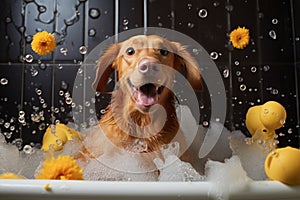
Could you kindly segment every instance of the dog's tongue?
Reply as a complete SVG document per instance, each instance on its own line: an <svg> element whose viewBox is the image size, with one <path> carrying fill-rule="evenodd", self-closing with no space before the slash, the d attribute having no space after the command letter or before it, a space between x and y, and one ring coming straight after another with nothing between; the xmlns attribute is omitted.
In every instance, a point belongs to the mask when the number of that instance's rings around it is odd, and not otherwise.
<svg viewBox="0 0 300 200"><path fill-rule="evenodd" d="M134 92L134 96L136 100L136 103L140 106L151 106L157 103L158 99L158 96L156 88L154 84L148 84L141 86L139 89Z"/></svg>

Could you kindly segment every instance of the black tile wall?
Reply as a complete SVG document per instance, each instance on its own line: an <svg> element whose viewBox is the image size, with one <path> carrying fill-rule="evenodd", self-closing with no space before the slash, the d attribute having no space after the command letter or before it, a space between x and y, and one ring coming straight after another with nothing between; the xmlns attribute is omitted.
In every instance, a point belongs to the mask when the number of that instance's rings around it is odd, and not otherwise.
<svg viewBox="0 0 300 200"><path fill-rule="evenodd" d="M300 7L299 1L293 0L281 0L277 1L267 0L201 0L184 0L180 1L172 0L121 0L117 1L107 0L3 0L0 6L0 77L1 81L0 90L0 124L1 132L7 135L8 141L13 141L17 138L22 138L24 144L39 144L41 140L46 127L51 123L59 121L65 123L72 121L72 104L66 101L67 95L71 96L75 78L82 63L89 53L99 44L117 33L136 28L147 26L173 29L189 36L198 42L211 56L223 77L227 98L227 112L225 126L231 130L239 129L248 135L245 125L245 113L250 106L261 104L269 100L276 100L285 106L288 116L285 127L277 131L281 146L299 146L299 112L300 38L300 15L297 11ZM58 42L56 50L51 54L44 56L39 56L32 51L31 46L32 37L36 32L45 30L54 34ZM229 42L229 33L239 26L244 26L250 30L251 39L249 45L243 50L234 49ZM201 117L199 123L206 124L210 119L210 93L206 90L198 95ZM110 99L110 94L106 93L96 97L96 110L100 110L106 107ZM112 91L114 85L114 74L107 91ZM23 59L28 54L33 56L33 61L29 62ZM21 120L19 111L25 111L25 123ZM86 55L78 50L82 46L87 48ZM98 112L97 117L102 117ZM61 52L65 49L66 53Z"/></svg>

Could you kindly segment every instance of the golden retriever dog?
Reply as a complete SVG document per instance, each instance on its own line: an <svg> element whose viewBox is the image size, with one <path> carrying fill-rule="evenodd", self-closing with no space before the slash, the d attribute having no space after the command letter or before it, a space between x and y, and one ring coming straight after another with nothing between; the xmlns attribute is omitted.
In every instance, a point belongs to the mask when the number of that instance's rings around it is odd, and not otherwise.
<svg viewBox="0 0 300 200"><path fill-rule="evenodd" d="M144 36L146 35L137 35L123 42L114 44L110 46L98 61L96 78L93 86L96 91L100 92L104 92L106 85L111 74L116 71L118 75L118 80L117 87L112 94L111 103L103 117L100 119L99 124L104 134L114 146L121 148L129 152L138 153L144 153L160 151L163 146L175 140L179 142L180 146L185 150L185 141L180 129L178 120L176 115L175 100L175 96L172 90L172 85L174 81L175 72L182 74L194 89L198 91L202 90L201 78L199 69L196 61L180 43L168 41L168 40L156 35ZM101 144L95 145L96 138L95 134L88 134L85 139L85 152L90 152L90 156L98 158L104 150L106 144Z"/></svg>

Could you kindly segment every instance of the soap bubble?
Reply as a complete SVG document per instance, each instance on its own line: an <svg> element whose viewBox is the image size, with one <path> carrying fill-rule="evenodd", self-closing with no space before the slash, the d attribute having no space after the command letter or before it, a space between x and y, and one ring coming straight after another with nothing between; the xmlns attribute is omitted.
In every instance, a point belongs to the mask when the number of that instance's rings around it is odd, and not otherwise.
<svg viewBox="0 0 300 200"><path fill-rule="evenodd" d="M123 19L123 25L126 26L129 24L129 23L128 19Z"/></svg>
<svg viewBox="0 0 300 200"><path fill-rule="evenodd" d="M67 97L65 100L66 104L70 105L72 102L72 98L71 97Z"/></svg>
<svg viewBox="0 0 300 200"><path fill-rule="evenodd" d="M278 19L274 18L273 20L272 18L272 24L274 24L274 25L278 23Z"/></svg>
<svg viewBox="0 0 300 200"><path fill-rule="evenodd" d="M247 87L246 86L245 84L241 84L240 86L240 90L243 91L245 91Z"/></svg>
<svg viewBox="0 0 300 200"><path fill-rule="evenodd" d="M25 154L29 154L33 153L33 149L32 146L28 145L26 145L23 147L23 151Z"/></svg>
<svg viewBox="0 0 300 200"><path fill-rule="evenodd" d="M66 48L61 48L60 51L64 56L66 56L68 51L68 49Z"/></svg>
<svg viewBox="0 0 300 200"><path fill-rule="evenodd" d="M273 39L275 40L277 37L276 32L274 30L270 30L269 32L269 36Z"/></svg>
<svg viewBox="0 0 300 200"><path fill-rule="evenodd" d="M33 60L33 56L31 54L27 54L24 58L25 61L29 63L31 63Z"/></svg>
<svg viewBox="0 0 300 200"><path fill-rule="evenodd" d="M88 30L88 33L89 37L94 37L96 34L96 30L92 28Z"/></svg>
<svg viewBox="0 0 300 200"><path fill-rule="evenodd" d="M211 59L214 60L218 59L218 55L219 56L217 52L211 52L210 55Z"/></svg>
<svg viewBox="0 0 300 200"><path fill-rule="evenodd" d="M8 83L8 79L4 78L1 78L0 82L2 86L3 85L7 85Z"/></svg>
<svg viewBox="0 0 300 200"><path fill-rule="evenodd" d="M205 9L200 9L198 13L199 17L202 18L206 18L208 14L207 10Z"/></svg>
<svg viewBox="0 0 300 200"><path fill-rule="evenodd" d="M80 54L84 55L85 54L87 53L87 48L85 46L81 46L79 49Z"/></svg>
<svg viewBox="0 0 300 200"><path fill-rule="evenodd" d="M224 69L223 73L223 77L226 78L228 78L230 74L230 73L229 69Z"/></svg>
<svg viewBox="0 0 300 200"><path fill-rule="evenodd" d="M46 7L44 6L39 6L38 9L40 13L42 13L46 12Z"/></svg>
<svg viewBox="0 0 300 200"><path fill-rule="evenodd" d="M89 11L89 16L94 19L98 18L100 15L100 10L96 8L91 8Z"/></svg>
<svg viewBox="0 0 300 200"><path fill-rule="evenodd" d="M42 94L42 90L41 90L37 88L35 90L36 94L40 96Z"/></svg>
<svg viewBox="0 0 300 200"><path fill-rule="evenodd" d="M19 117L24 117L25 116L25 112L21 110L20 112L19 110Z"/></svg>
<svg viewBox="0 0 300 200"><path fill-rule="evenodd" d="M252 73L255 73L257 70L258 69L254 66L252 66L250 70L251 70Z"/></svg>

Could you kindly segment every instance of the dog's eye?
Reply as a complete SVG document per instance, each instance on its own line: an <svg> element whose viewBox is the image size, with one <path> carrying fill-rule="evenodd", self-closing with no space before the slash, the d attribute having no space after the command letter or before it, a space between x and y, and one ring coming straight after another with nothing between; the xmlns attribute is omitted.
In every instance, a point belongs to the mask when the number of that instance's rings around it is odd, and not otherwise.
<svg viewBox="0 0 300 200"><path fill-rule="evenodd" d="M164 56L166 56L170 53L169 52L167 49L163 48L164 49L160 49L160 54Z"/></svg>
<svg viewBox="0 0 300 200"><path fill-rule="evenodd" d="M135 51L133 47L129 47L126 51L126 54L128 55L132 55L136 52Z"/></svg>

